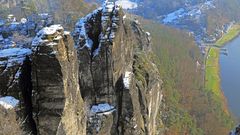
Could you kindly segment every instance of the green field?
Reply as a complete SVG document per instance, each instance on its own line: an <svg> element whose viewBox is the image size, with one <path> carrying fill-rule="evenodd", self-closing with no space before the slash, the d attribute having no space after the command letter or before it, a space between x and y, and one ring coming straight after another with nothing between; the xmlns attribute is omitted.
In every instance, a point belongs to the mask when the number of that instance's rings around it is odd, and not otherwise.
<svg viewBox="0 0 240 135"><path fill-rule="evenodd" d="M214 93L214 95L221 99L225 99L221 89L221 79L219 74L220 70L219 63L219 58L220 52L219 48L212 48L214 47L210 48L209 49L208 55L206 61L206 66L205 85L206 89ZM224 46L226 43L232 40L237 36L239 35L240 29L240 25L235 25L229 30L230 31L226 34L216 42L216 45L220 47ZM225 106L225 110L227 113L227 106Z"/></svg>
<svg viewBox="0 0 240 135"><path fill-rule="evenodd" d="M206 83L205 81L206 88L207 90L211 90L214 94L215 95L219 96L218 97L222 96L222 93L220 85L219 66L219 49L213 48L211 48L208 55L206 63L206 77L205 79Z"/></svg>

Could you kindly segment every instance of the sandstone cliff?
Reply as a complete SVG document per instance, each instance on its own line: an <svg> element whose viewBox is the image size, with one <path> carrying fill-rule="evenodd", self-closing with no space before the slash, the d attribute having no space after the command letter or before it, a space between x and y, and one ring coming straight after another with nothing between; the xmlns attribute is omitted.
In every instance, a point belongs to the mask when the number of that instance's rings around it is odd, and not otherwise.
<svg viewBox="0 0 240 135"><path fill-rule="evenodd" d="M87 134L135 134L156 134L156 117L159 111L159 107L161 103L162 94L161 87L162 82L161 82L158 71L155 65L150 61L149 56L151 52L149 34L143 31L136 21L127 19L119 7L115 6L110 3L105 3L104 7L96 10L84 18L80 19L75 28L74 37L79 59L80 83L81 93L85 102L88 106L89 111L87 114L88 118L87 129Z"/></svg>
<svg viewBox="0 0 240 135"><path fill-rule="evenodd" d="M83 101L80 94L78 79L78 68L76 51L74 48L74 44L69 32L65 32L61 26L57 25L52 25L41 30L33 40L32 45L30 49L21 47L21 48L9 48L1 50L1 93L2 96L8 95L14 97L20 101L18 106L16 108L19 118L22 122L23 130L27 133L46 135L49 134L85 134L85 115Z"/></svg>
<svg viewBox="0 0 240 135"><path fill-rule="evenodd" d="M69 32L64 32L63 28L59 25L52 25L52 26L42 29L37 35L33 41L32 45L34 52L32 55L32 71L33 97L34 105L33 103L34 113L37 113L35 120L38 131L38 133L42 135L53 134L61 135L62 134L85 134L85 123L84 119L85 115L83 107L83 102L80 93L78 81L78 68L76 51L74 48L72 39Z"/></svg>
<svg viewBox="0 0 240 135"><path fill-rule="evenodd" d="M27 43L20 46L9 46L0 48L0 94L2 98L9 96L18 102L9 109L15 109L22 124L22 129L27 133L45 135L60 135L64 134L69 135L83 135L87 134L92 135L96 134L101 135L152 135L157 134L157 125L160 120L156 118L159 113L162 97L162 82L157 68L151 59L151 41L150 34L142 29L137 20L128 19L120 7L110 2L106 2L103 6L78 21L76 25L75 29L72 33L64 31L63 27L59 25L52 25L44 28L37 33L31 44ZM9 102L0 102L0 105L5 105Z"/></svg>

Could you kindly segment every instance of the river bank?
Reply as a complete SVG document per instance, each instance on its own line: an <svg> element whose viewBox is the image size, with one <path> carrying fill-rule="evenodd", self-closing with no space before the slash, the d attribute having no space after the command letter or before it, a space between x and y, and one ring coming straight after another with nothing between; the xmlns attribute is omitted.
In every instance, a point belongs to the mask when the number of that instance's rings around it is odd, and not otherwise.
<svg viewBox="0 0 240 135"><path fill-rule="evenodd" d="M206 61L206 68L205 87L207 90L211 90L213 91L215 95L220 96L222 95L222 93L220 81L221 81L219 71L220 71L219 64L219 58L220 52L219 48L211 47L209 47L208 54ZM240 25L234 25L229 31L228 33L227 33L215 43L216 46L221 47L222 47L227 43L231 41L239 35L240 29Z"/></svg>
<svg viewBox="0 0 240 135"><path fill-rule="evenodd" d="M221 86L220 66L219 62L220 54L220 49L222 47L227 43L231 41L237 37L239 35L240 31L240 25L234 25L224 36L215 43L215 45L219 47L219 48L215 47L209 47L207 52L208 52L206 59L205 68L205 89L213 94L213 98L214 97L216 101L218 101L224 111L227 115L231 116L231 115L228 108L226 99L223 93Z"/></svg>

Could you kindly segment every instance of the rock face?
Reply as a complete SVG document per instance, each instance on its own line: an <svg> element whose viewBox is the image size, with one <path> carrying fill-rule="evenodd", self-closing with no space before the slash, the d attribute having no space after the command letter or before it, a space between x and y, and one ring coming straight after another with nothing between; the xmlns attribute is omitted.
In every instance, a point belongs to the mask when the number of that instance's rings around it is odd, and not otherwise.
<svg viewBox="0 0 240 135"><path fill-rule="evenodd" d="M231 131L229 135L240 135L240 125L239 125L232 131Z"/></svg>
<svg viewBox="0 0 240 135"><path fill-rule="evenodd" d="M103 7L96 10L85 17L79 20L73 33L73 39L69 32L64 31L63 27L59 25L52 25L44 28L37 33L31 44L19 45L16 41L16 46L8 45L4 44L4 48L0 48L0 100L2 96L12 96L18 103L16 110L19 120L24 120L22 128L25 132L30 134L51 135L83 135L87 134L92 135L153 135L157 134L157 125L160 120L156 118L159 113L162 97L162 92L161 88L162 82L157 68L151 59L151 49L150 34L142 29L137 21L129 20L124 14L121 8L110 2L105 2Z"/></svg>
<svg viewBox="0 0 240 135"><path fill-rule="evenodd" d="M162 94L161 87L162 82L161 82L157 68L150 60L147 55L151 52L149 35L143 31L137 22L127 20L118 6L116 6L109 2L105 4L102 8L96 10L92 13L81 19L76 25L74 36L76 47L78 51L80 85L83 98L88 108L87 132L89 135L96 134L104 135L113 134L125 134L140 135L147 134L151 135L156 133L156 118L159 111L159 107L161 103Z"/></svg>
<svg viewBox="0 0 240 135"><path fill-rule="evenodd" d="M1 72L0 77L1 95L5 96L9 95L14 97L19 100L19 105L16 111L20 121L23 121L23 129L26 133L46 135L51 134L80 134L84 135L86 131L86 126L84 107L83 101L80 94L79 84L77 56L76 50L74 48L74 43L69 32L65 32L63 28L59 25L52 25L41 30L33 40L32 45L29 49L22 46L3 48L0 52L0 65Z"/></svg>
<svg viewBox="0 0 240 135"><path fill-rule="evenodd" d="M43 27L51 25L52 21L48 14L31 15L25 22L9 22L11 25L2 24L0 28L0 97L5 96L11 96L19 100L19 104L15 109L18 115L18 119L22 124L22 128L26 133L37 134L85 134L84 109L83 102L80 93L78 79L78 71L77 56L74 47L74 43L68 31L66 33L61 26L55 25L47 27L40 31L35 39L31 36L35 36L37 31ZM33 40L33 44L31 45L32 40Z"/></svg>
<svg viewBox="0 0 240 135"><path fill-rule="evenodd" d="M41 30L37 35L33 41L34 51L35 51L32 56L32 76L34 100L35 101L33 106L35 115L36 122L38 133L42 135L55 134L59 135L66 134L71 135L76 134L85 134L84 107L82 99L80 93L78 79L78 68L76 51L74 50L74 46L73 41L69 33L64 31L62 27L58 25L52 25Z"/></svg>
<svg viewBox="0 0 240 135"><path fill-rule="evenodd" d="M6 44L0 50L0 95L3 96L11 96L19 100L19 105L16 109L16 111L18 115L20 120L24 121L24 125L23 129L27 131L25 132L30 132L29 128L30 129L35 129L35 125L32 119L31 104L31 90L28 88L31 88L31 78L28 77L31 76L31 72L27 71L32 69L28 66L32 64L29 61L29 57L26 57L32 53L31 49L27 48L25 48L21 47L30 43L26 42L20 45Z"/></svg>

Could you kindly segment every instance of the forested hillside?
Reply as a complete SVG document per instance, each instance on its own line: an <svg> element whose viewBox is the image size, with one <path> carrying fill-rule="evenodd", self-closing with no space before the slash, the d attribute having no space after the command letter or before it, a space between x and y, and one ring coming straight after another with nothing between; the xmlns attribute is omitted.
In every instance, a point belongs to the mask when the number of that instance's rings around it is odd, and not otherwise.
<svg viewBox="0 0 240 135"><path fill-rule="evenodd" d="M169 135L190 134L193 135L203 134L208 135L222 135L227 134L233 125L231 118L224 109L224 105L216 99L211 92L204 90L203 83L203 76L201 68L202 64L202 58L200 52L194 42L193 38L184 32L163 26L159 25L158 23L154 23L150 21L144 21L143 24L147 30L151 33L153 44L153 50L156 56L156 61L158 61L159 70L163 78L164 86L166 108L165 109L165 116L163 113L164 124L168 129L166 133ZM200 66L197 63L201 64Z"/></svg>

